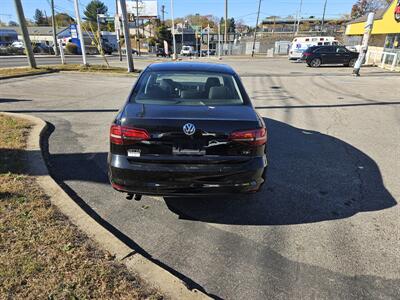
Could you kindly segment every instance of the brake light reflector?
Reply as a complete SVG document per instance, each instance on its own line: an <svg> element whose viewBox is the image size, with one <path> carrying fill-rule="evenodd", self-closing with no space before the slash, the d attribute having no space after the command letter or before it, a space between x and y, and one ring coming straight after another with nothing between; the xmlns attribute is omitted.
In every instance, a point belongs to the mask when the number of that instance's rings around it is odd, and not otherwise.
<svg viewBox="0 0 400 300"><path fill-rule="evenodd" d="M133 128L131 128L123 126L112 124L110 130L110 142L113 144L121 145L125 144L129 144L133 142L141 141L150 139L150 135L148 133L145 129Z"/></svg>
<svg viewBox="0 0 400 300"><path fill-rule="evenodd" d="M305 52L302 54L306 57L311 56L311 53L307 52Z"/></svg>
<svg viewBox="0 0 400 300"><path fill-rule="evenodd" d="M266 128L258 128L260 129L241 131L237 131L230 134L229 139L229 140L239 142L244 142L249 143L253 145L262 145L266 143L267 139L267 133Z"/></svg>

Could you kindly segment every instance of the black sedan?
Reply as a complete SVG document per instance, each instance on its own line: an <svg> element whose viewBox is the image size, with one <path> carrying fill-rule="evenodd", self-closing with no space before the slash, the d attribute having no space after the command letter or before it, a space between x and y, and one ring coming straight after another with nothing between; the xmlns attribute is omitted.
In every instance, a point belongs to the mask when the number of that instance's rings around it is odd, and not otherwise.
<svg viewBox="0 0 400 300"><path fill-rule="evenodd" d="M267 164L266 153L267 131L263 120L255 111L238 75L228 66L220 64L179 62L151 64L142 72L124 106L119 112L110 128L110 151L108 156L109 176L113 188L121 192L128 193L128 198L140 199L141 195L178 195L221 194L242 192L246 193L257 192L264 182Z"/></svg>
<svg viewBox="0 0 400 300"><path fill-rule="evenodd" d="M345 66L353 67L359 55L359 53L348 50L345 46L312 46L307 49L303 54L302 59L311 67L318 67L324 64L341 64Z"/></svg>

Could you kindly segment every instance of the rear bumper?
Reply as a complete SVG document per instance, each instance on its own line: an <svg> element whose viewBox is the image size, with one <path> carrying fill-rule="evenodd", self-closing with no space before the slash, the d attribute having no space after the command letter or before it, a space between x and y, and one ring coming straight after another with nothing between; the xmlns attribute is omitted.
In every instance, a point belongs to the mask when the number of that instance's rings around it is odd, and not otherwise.
<svg viewBox="0 0 400 300"><path fill-rule="evenodd" d="M246 162L225 164L180 164L158 163L144 163L130 162L125 156L121 155L109 154L108 159L110 181L115 189L119 191L124 192L147 195L203 195L236 193L257 192L265 181L265 170L267 166L267 162L266 157L255 157Z"/></svg>
<svg viewBox="0 0 400 300"><path fill-rule="evenodd" d="M303 53L301 52L294 52L288 55L289 60L294 60L301 59L301 58L303 55Z"/></svg>

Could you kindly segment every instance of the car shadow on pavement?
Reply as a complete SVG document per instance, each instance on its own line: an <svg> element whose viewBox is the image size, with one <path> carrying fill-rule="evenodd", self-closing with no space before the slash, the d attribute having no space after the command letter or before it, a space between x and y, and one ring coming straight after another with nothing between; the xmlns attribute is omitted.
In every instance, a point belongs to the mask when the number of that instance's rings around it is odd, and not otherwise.
<svg viewBox="0 0 400 300"><path fill-rule="evenodd" d="M378 167L374 160L361 151L340 139L314 131L300 129L281 122L270 119L265 119L268 129L268 145L267 150L269 163L267 181L260 192L252 195L233 195L210 197L164 197L165 201L169 209L183 219L195 220L212 223L243 225L280 225L308 223L347 218L361 212L382 210L396 205L396 201L385 187Z"/></svg>

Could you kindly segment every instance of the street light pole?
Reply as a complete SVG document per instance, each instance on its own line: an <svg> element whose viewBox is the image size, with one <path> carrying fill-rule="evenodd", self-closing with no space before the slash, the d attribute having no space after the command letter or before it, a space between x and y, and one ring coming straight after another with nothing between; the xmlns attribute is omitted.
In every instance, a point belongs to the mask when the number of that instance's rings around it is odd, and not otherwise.
<svg viewBox="0 0 400 300"><path fill-rule="evenodd" d="M141 53L140 48L140 36L139 19L139 15L138 0L136 0L136 30L137 39L138 49L138 55L140 56Z"/></svg>
<svg viewBox="0 0 400 300"><path fill-rule="evenodd" d="M20 27L22 34L23 39L25 46L26 51L29 64L31 68L37 68L36 63L33 52L31 43L26 25L26 21L24 15L22 4L21 5L21 0L14 0L15 6Z"/></svg>
<svg viewBox="0 0 400 300"><path fill-rule="evenodd" d="M324 27L325 17L327 2L327 0L325 0L324 4L323 13L321 25L321 32L323 31Z"/></svg>
<svg viewBox="0 0 400 300"><path fill-rule="evenodd" d="M133 72L134 68L132 53L131 42L129 36L129 32L127 14L126 5L126 1L124 0L120 0L121 12L123 27L125 43L126 52L127 60L127 64L128 72Z"/></svg>
<svg viewBox="0 0 400 300"><path fill-rule="evenodd" d="M256 38L257 31L259 19L261 4L261 0L259 0L258 10L257 15L256 23L254 33L253 44L252 48L252 52L251 56L254 57L255 48Z"/></svg>
<svg viewBox="0 0 400 300"><path fill-rule="evenodd" d="M299 10L298 11L297 22L296 35L298 34L300 27L300 23L301 13L303 0L300 0Z"/></svg>
<svg viewBox="0 0 400 300"><path fill-rule="evenodd" d="M54 6L54 0L51 0L51 4L52 20L53 39L53 40L55 55L58 56L59 54L59 52L57 40L56 26L56 22Z"/></svg>
<svg viewBox="0 0 400 300"><path fill-rule="evenodd" d="M79 36L80 43L82 55L83 63L84 66L87 66L86 54L85 50L85 46L81 24L80 15L79 9L78 0L74 0L74 5L76 18L77 24L77 28Z"/></svg>
<svg viewBox="0 0 400 300"><path fill-rule="evenodd" d="M225 0L225 13L224 28L225 26L224 31L224 44L227 44L227 36L228 30L227 26L228 10L228 0Z"/></svg>
<svg viewBox="0 0 400 300"><path fill-rule="evenodd" d="M116 18L118 18L118 22L115 22L115 25L119 25L114 27L116 27L116 32L118 45L119 59L121 62L122 60L121 46L120 39L121 34L120 31L119 13L118 6L118 0L115 0L116 10Z"/></svg>
<svg viewBox="0 0 400 300"><path fill-rule="evenodd" d="M173 44L173 48L174 52L173 55L173 59L175 59L177 58L176 51L176 45L175 32L174 15L174 7L173 0L170 0L171 10L172 27Z"/></svg>

